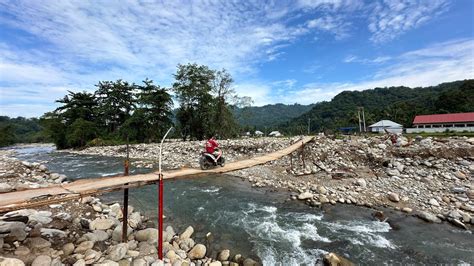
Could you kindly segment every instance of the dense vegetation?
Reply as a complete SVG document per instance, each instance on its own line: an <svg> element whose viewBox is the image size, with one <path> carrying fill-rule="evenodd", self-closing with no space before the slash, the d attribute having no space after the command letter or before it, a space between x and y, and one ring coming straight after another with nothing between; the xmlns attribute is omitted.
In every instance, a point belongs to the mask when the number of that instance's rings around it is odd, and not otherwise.
<svg viewBox="0 0 474 266"><path fill-rule="evenodd" d="M4 116L0 116L0 147L5 146L11 145L15 143L26 143L41 142L46 140L45 136L42 133L42 129L37 118L25 118L23 117L11 118Z"/></svg>
<svg viewBox="0 0 474 266"><path fill-rule="evenodd" d="M201 140L213 134L217 134L221 137L235 137L239 131L238 125L235 121L232 111L233 106L242 106L248 99L237 97L231 88L232 78L225 70L219 71L211 70L206 66L194 64L179 65L172 88L164 88L154 84L152 80L147 79L141 84L135 84L120 80L99 82L94 93L84 92L71 92L56 102L63 104L52 112L45 114L40 121L46 131L58 148L70 148L83 147L87 145L99 145L121 143L126 141L135 142L158 142L170 126L176 123L175 137ZM173 104L171 90L175 93L179 106L176 112L172 111ZM172 117L175 112L176 118Z"/></svg>
<svg viewBox="0 0 474 266"><path fill-rule="evenodd" d="M310 110L315 104L307 105L296 104L290 105L280 104L272 104L259 107L250 106L242 108L237 108L234 113L238 122L243 128L244 131L254 131L257 129L263 131L265 127L270 128L274 128L278 125L291 120L302 115Z"/></svg>
<svg viewBox="0 0 474 266"><path fill-rule="evenodd" d="M300 134L307 131L308 118L311 120L311 132L330 131L334 131L341 127L358 126L357 107L364 107L367 126L382 119L388 119L401 124L405 127L410 127L415 116L423 114L469 112L474 112L474 80L466 80L446 83L435 86L420 88L397 87L383 88L377 88L369 90L359 91L345 91L337 95L330 102L321 102L315 105L310 111L291 121L286 123L282 123L278 128L284 128L286 133L293 134Z"/></svg>

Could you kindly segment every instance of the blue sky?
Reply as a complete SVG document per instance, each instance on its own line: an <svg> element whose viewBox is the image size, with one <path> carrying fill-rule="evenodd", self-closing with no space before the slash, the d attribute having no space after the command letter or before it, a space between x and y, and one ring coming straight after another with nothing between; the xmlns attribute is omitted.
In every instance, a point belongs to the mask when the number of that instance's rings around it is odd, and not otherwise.
<svg viewBox="0 0 474 266"><path fill-rule="evenodd" d="M139 82L147 77L164 86L171 86L177 63L195 62L216 69L226 68L234 77L236 91L242 96L251 96L255 105L283 102L308 104L330 99L343 90L359 90L390 86L428 86L461 79L474 78L474 1L466 0L451 1L447 0L366 0L234 1L35 1L14 1L0 0L0 115L34 117L52 110L57 106L54 102L70 91L93 91L97 81L122 79L133 82Z"/></svg>

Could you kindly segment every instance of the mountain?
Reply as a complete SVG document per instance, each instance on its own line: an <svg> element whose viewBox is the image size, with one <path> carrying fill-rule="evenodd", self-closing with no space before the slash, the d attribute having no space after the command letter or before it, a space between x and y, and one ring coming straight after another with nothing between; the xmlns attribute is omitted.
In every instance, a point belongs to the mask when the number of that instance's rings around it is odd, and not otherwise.
<svg viewBox="0 0 474 266"><path fill-rule="evenodd" d="M407 87L393 87L377 88L361 91L344 91L337 95L330 102L322 102L315 104L311 110L290 121L279 124L278 128L283 129L284 132L292 134L300 134L307 131L308 118L311 120L311 132L329 131L333 131L341 127L358 126L358 122L357 111L358 107L364 107L366 122L367 126L382 119L388 119L401 124L405 127L411 127L414 116L422 114L467 112L474 112L474 79L443 83L436 86L411 88Z"/></svg>
<svg viewBox="0 0 474 266"><path fill-rule="evenodd" d="M245 128L254 128L259 129L263 131L265 127L274 128L275 126L300 116L313 108L315 104L307 105L296 104L290 105L280 104L272 104L259 107L252 107L238 108L234 110L234 115L238 123Z"/></svg>

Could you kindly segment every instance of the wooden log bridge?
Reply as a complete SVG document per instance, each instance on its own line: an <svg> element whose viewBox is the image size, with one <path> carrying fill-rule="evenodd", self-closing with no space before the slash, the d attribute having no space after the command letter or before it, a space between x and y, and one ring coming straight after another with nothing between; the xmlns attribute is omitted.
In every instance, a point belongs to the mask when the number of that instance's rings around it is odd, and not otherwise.
<svg viewBox="0 0 474 266"><path fill-rule="evenodd" d="M125 176L106 177L82 179L69 183L41 188L5 193L0 193L0 213L19 209L36 207L56 203L77 199L87 196L92 195L96 196L104 193L132 187L138 187L156 183L159 177L158 172L153 172L146 174L140 174ZM293 152L315 138L308 135L290 146L278 151L271 153L262 156L229 163L223 167L219 167L208 170L204 170L192 168L163 172L163 179L172 179L182 177L194 177L211 174L224 173L243 169L266 163L280 158Z"/></svg>

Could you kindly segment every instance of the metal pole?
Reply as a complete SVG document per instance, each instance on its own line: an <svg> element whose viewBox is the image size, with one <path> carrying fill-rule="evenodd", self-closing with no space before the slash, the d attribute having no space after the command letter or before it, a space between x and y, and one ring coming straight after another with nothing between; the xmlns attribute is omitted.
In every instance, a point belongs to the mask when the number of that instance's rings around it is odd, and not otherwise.
<svg viewBox="0 0 474 266"><path fill-rule="evenodd" d="M159 150L159 172L158 193L158 247L158 255L159 259L163 259L163 204L163 187L164 189L162 170L162 146L164 141L169 133L173 128L171 126L164 136L161 142Z"/></svg>
<svg viewBox="0 0 474 266"><path fill-rule="evenodd" d="M128 203L129 189L125 187L124 192L124 198L122 214L123 212L122 232L122 242L126 242L127 240L128 226ZM129 139L127 135L126 155L126 159L124 163L124 176L128 176L129 174ZM124 185L128 185L128 182L127 184Z"/></svg>
<svg viewBox="0 0 474 266"><path fill-rule="evenodd" d="M361 116L360 115L360 108L358 108L358 115L359 127L361 133L362 131Z"/></svg>
<svg viewBox="0 0 474 266"><path fill-rule="evenodd" d="M362 112L363 122L364 132L366 132L366 128L365 115L364 109L362 106Z"/></svg>

